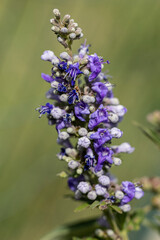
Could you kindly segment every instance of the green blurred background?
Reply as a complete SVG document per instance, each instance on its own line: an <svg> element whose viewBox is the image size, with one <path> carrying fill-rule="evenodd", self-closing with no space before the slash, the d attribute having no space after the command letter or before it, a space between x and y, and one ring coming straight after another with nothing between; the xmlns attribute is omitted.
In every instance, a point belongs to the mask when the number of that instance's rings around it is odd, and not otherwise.
<svg viewBox="0 0 160 240"><path fill-rule="evenodd" d="M51 49L57 54L64 50L58 43L50 28L49 20L52 16L52 8L59 8L62 14L69 13L81 27L88 42L92 44L91 53L96 52L112 62L109 66L110 73L113 77L113 81L116 85L115 94L128 109L128 112L120 126L124 132L123 141L129 141L137 150L131 155L124 157L124 164L112 171L122 180L131 179L145 175L158 175L160 170L159 158L160 154L156 148L133 124L133 120L146 125L146 114L156 109L160 109L160 84L159 80L160 72L160 0L136 0L132 1L124 0L21 0L0 0L0 78L1 82L0 95L1 112L0 117L1 126L0 159L0 240L37 240L53 228L61 224L77 220L98 213L89 211L80 213L73 213L74 209L78 204L69 199L64 198L64 193L68 193L65 180L57 178L56 174L64 169L64 165L55 157L60 148L56 143L56 133L53 127L47 125L47 121L45 117L40 120L34 109L41 104L46 103L45 94L49 86L41 78L41 72L50 73L50 65L40 60L40 56L44 50ZM75 42L74 50L75 52L82 40Z"/></svg>

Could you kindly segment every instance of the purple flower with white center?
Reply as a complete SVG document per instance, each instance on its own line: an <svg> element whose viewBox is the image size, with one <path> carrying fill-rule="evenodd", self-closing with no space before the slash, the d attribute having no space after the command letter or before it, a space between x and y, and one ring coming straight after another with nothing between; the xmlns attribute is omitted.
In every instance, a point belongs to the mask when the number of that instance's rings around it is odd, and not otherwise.
<svg viewBox="0 0 160 240"><path fill-rule="evenodd" d="M123 143L118 146L112 146L113 151L116 153L132 153L133 152L135 148L131 147L131 145L130 144L125 142L126 143Z"/></svg>
<svg viewBox="0 0 160 240"><path fill-rule="evenodd" d="M91 114L88 126L90 130L94 130L92 129L101 123L104 123L108 121L108 114L107 110L103 105L102 103L97 110L93 113Z"/></svg>
<svg viewBox="0 0 160 240"><path fill-rule="evenodd" d="M80 146L84 148L88 148L89 147L91 143L89 139L85 136L80 138L79 138L78 142L78 146Z"/></svg>
<svg viewBox="0 0 160 240"><path fill-rule="evenodd" d="M67 76L71 78L72 82L71 81L71 86L74 86L75 84L75 80L78 75L83 74L82 70L81 72L79 68L79 63L77 62L78 63L71 64L70 63L69 68L65 70L67 72L65 76L66 79Z"/></svg>
<svg viewBox="0 0 160 240"><path fill-rule="evenodd" d="M73 104L76 100L78 101L79 100L79 96L76 90L74 89L69 92L68 102L69 104Z"/></svg>
<svg viewBox="0 0 160 240"><path fill-rule="evenodd" d="M96 53L93 55L88 56L89 64L89 66L91 73L89 77L89 81L93 81L98 75L101 71L102 66L101 68L101 66L103 61L103 59L98 57Z"/></svg>
<svg viewBox="0 0 160 240"><path fill-rule="evenodd" d="M106 162L110 164L114 163L113 162L112 158L113 152L110 148L106 147L105 148L103 147L99 149L98 154L98 161L96 165L95 170L96 172L101 170L103 166L104 163Z"/></svg>
<svg viewBox="0 0 160 240"><path fill-rule="evenodd" d="M94 146L95 150L104 144L112 139L112 137L108 130L103 128L98 128L97 132L96 132L92 134L91 133L90 139L94 140Z"/></svg>
<svg viewBox="0 0 160 240"><path fill-rule="evenodd" d="M84 194L85 194L91 190L91 185L90 187L89 183L82 181L78 184L77 189L83 193Z"/></svg>
<svg viewBox="0 0 160 240"><path fill-rule="evenodd" d="M118 138L122 137L123 133L121 130L115 127L110 130L110 134L113 136L111 137Z"/></svg>
<svg viewBox="0 0 160 240"><path fill-rule="evenodd" d="M44 113L50 114L52 109L53 109L53 105L49 103L45 103L47 104L45 106L41 106L38 108L36 108L37 112L38 110L40 114L39 117L40 117L44 114L46 114Z"/></svg>
<svg viewBox="0 0 160 240"><path fill-rule="evenodd" d="M82 175L79 176L75 178L73 177L69 177L68 181L68 185L71 190L75 192L77 189L77 185L78 187L79 182L84 181L84 176Z"/></svg>
<svg viewBox="0 0 160 240"><path fill-rule="evenodd" d="M102 103L104 97L106 97L108 90L108 89L104 83L100 82L95 82L92 86L92 90L97 93L96 98L96 100L98 104Z"/></svg>
<svg viewBox="0 0 160 240"><path fill-rule="evenodd" d="M107 176L103 175L99 177L98 180L100 184L104 186L108 186L110 183L110 178Z"/></svg>
<svg viewBox="0 0 160 240"><path fill-rule="evenodd" d="M41 76L46 82L50 83L54 81L54 79L52 78L53 77L44 73L42 73Z"/></svg>
<svg viewBox="0 0 160 240"><path fill-rule="evenodd" d="M95 187L96 194L99 196L104 196L107 192L106 188L100 185L101 184L96 184Z"/></svg>
<svg viewBox="0 0 160 240"><path fill-rule="evenodd" d="M87 104L82 101L80 102L78 102L75 106L74 111L75 109L75 114L78 119L82 121L85 121L85 118L84 120L83 115L91 114L90 113L89 108Z"/></svg>

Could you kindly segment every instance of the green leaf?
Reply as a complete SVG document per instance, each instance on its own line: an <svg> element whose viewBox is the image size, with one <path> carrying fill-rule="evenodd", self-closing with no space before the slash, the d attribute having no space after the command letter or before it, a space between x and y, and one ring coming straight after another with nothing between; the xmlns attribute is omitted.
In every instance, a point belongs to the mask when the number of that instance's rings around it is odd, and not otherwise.
<svg viewBox="0 0 160 240"><path fill-rule="evenodd" d="M118 213L121 214L123 213L120 207L119 207L115 205L110 205L110 209L111 208Z"/></svg>
<svg viewBox="0 0 160 240"><path fill-rule="evenodd" d="M151 140L160 148L160 135L155 131L157 130L153 130L149 128L145 127L140 124L136 122L133 123Z"/></svg>
<svg viewBox="0 0 160 240"><path fill-rule="evenodd" d="M74 211L75 212L80 212L85 209L89 207L90 205L87 203L83 203L83 204L77 207Z"/></svg>
<svg viewBox="0 0 160 240"><path fill-rule="evenodd" d="M90 206L91 209L93 209L97 207L98 205L99 207L100 202L98 201L94 201Z"/></svg>

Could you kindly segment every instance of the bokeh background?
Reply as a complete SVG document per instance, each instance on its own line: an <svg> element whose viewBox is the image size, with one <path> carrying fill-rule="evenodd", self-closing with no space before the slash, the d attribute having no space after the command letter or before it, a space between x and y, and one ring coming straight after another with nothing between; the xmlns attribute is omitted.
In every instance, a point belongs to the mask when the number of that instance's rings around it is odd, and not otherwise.
<svg viewBox="0 0 160 240"><path fill-rule="evenodd" d="M128 112L120 126L124 132L123 141L129 141L136 149L134 153L125 157L123 165L112 170L121 180L131 179L145 175L158 175L160 171L160 154L155 146L133 125L133 120L146 125L146 114L160 108L160 83L159 79L160 73L160 0L153 0L79 0L0 0L0 7L0 103L1 107L0 116L0 193L0 240L38 240L56 226L97 214L90 211L76 213L72 212L78 204L69 199L63 197L68 192L65 180L57 178L56 174L64 169L64 165L55 157L60 148L56 143L56 133L53 127L47 125L47 121L45 117L39 120L35 108L41 104L46 103L45 94L49 86L41 78L41 72L50 73L50 64L41 61L40 56L43 51L49 49L58 54L63 51L50 29L49 19L52 18L52 8L59 8L62 14L69 13L81 27L88 42L92 44L91 53L97 52L101 56L110 60L109 70L113 78L112 82L116 84L115 94L127 108ZM75 52L82 40L76 42L73 48ZM143 204L144 200L137 204Z"/></svg>

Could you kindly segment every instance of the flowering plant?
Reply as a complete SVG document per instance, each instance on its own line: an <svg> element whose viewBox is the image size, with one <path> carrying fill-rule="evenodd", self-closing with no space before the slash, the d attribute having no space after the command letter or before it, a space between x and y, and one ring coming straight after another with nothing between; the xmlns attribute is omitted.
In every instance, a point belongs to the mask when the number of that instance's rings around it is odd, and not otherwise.
<svg viewBox="0 0 160 240"><path fill-rule="evenodd" d="M74 211L80 211L86 208L99 208L102 212L102 217L97 221L93 232L87 233L82 232L77 238L73 234L69 239L122 239L128 239L128 231L135 229L139 226L143 215L138 210L132 211L130 203L133 199L140 199L144 194L142 187L140 182L131 182L126 180L119 184L116 177L113 176L110 171L113 166L118 166L122 164L121 156L125 153L132 153L135 149L128 143L123 143L119 145L113 145L112 140L121 138L123 133L118 127L119 122L121 122L127 110L124 106L120 105L119 100L114 96L113 91L114 85L109 82L110 75L102 72L103 67L111 62L105 60L96 54L89 54L89 46L85 41L80 47L77 54L72 55L72 45L74 41L83 38L82 30L69 15L65 15L62 20L58 9L53 9L54 18L50 20L52 27L52 31L56 34L58 42L64 46L65 52L60 53L59 57L55 56L54 52L47 50L42 54L41 59L45 61L49 61L51 65L51 75L42 73L42 78L51 86L46 95L47 99L51 99L53 103L47 103L37 108L41 116L46 114L49 125L55 125L58 135L57 143L62 146L59 154L57 155L59 159L66 162L68 170L63 171L58 175L67 179L68 185L75 199L84 202ZM136 217L139 222L134 222Z"/></svg>

